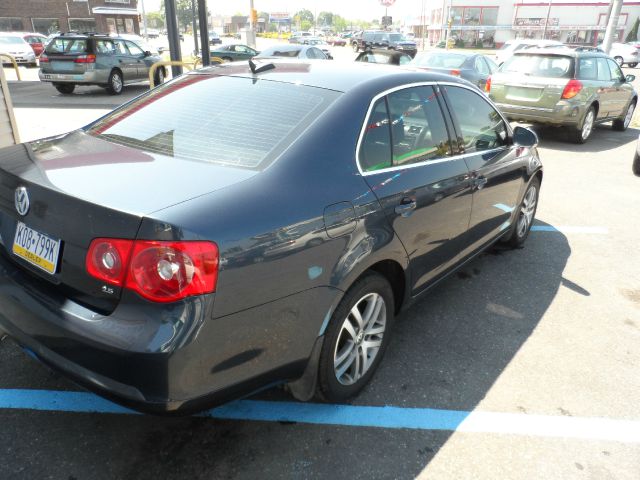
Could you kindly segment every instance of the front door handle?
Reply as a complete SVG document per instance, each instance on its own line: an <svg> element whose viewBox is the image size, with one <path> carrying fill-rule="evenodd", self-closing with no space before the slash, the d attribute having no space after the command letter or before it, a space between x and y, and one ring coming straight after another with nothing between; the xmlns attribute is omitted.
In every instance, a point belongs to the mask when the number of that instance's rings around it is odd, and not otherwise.
<svg viewBox="0 0 640 480"><path fill-rule="evenodd" d="M417 204L415 198L406 197L402 200L400 205L395 207L395 213L401 215L402 217L406 217L410 216L415 208L416 210Z"/></svg>

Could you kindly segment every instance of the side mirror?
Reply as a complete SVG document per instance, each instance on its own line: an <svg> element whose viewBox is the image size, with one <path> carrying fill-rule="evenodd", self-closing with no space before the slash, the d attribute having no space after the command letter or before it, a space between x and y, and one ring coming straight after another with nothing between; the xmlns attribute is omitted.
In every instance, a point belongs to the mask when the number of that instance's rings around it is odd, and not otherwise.
<svg viewBox="0 0 640 480"><path fill-rule="evenodd" d="M635 79L636 78L635 75L631 74L627 74L629 75L626 75L625 80L628 83L632 83Z"/></svg>
<svg viewBox="0 0 640 480"><path fill-rule="evenodd" d="M513 142L516 146L527 147L533 147L537 146L539 142L536 133L529 129L519 126L515 126L513 133Z"/></svg>

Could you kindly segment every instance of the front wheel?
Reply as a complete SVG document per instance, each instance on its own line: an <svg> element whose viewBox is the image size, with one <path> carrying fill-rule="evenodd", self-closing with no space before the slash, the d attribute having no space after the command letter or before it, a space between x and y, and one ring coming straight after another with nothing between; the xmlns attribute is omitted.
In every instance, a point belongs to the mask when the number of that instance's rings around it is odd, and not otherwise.
<svg viewBox="0 0 640 480"><path fill-rule="evenodd" d="M358 44L354 42L352 45L353 51L357 53L359 50L359 48Z"/></svg>
<svg viewBox="0 0 640 480"><path fill-rule="evenodd" d="M117 70L113 70L110 75L108 80L108 84L106 88L107 92L112 95L118 95L122 93L123 87L123 81L122 74Z"/></svg>
<svg viewBox="0 0 640 480"><path fill-rule="evenodd" d="M581 124L579 128L575 129L571 129L569 133L571 139L574 143L583 144L589 139L593 130L596 116L595 109L592 105L587 111Z"/></svg>
<svg viewBox="0 0 640 480"><path fill-rule="evenodd" d="M540 187L540 181L538 177L534 177L530 182L523 198L518 208L518 212L515 222L511 228L510 234L505 238L504 243L513 248L518 248L522 247L530 232L536 214Z"/></svg>
<svg viewBox="0 0 640 480"><path fill-rule="evenodd" d="M75 84L61 83L59 84L54 84L54 86L60 93L65 94L72 94L75 88Z"/></svg>
<svg viewBox="0 0 640 480"><path fill-rule="evenodd" d="M154 74L154 86L157 86L165 82L165 75L164 68L162 67L158 67Z"/></svg>
<svg viewBox="0 0 640 480"><path fill-rule="evenodd" d="M625 131L630 124L634 114L636 105L634 100L627 108L626 112L623 117L614 120L612 124L612 128L617 131Z"/></svg>
<svg viewBox="0 0 640 480"><path fill-rule="evenodd" d="M640 155L636 151L634 158L634 160L632 166L632 170L635 176L640 176Z"/></svg>
<svg viewBox="0 0 640 480"><path fill-rule="evenodd" d="M325 338L320 356L317 393L322 400L333 402L341 402L358 393L370 380L382 358L389 341L394 318L394 299L390 284L385 278L376 273L369 273L356 282L347 292L335 311L327 327Z"/></svg>
<svg viewBox="0 0 640 480"><path fill-rule="evenodd" d="M614 57L614 59L619 66L622 67L623 63L623 58L619 56Z"/></svg>
<svg viewBox="0 0 640 480"><path fill-rule="evenodd" d="M629 63L628 66L630 68L634 68L639 64L637 63L633 62L635 63Z"/></svg>

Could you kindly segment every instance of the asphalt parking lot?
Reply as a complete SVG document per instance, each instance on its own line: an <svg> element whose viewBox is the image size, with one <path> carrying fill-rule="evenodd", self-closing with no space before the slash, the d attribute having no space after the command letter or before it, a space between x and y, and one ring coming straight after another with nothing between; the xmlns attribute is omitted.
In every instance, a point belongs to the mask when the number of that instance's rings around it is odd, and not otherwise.
<svg viewBox="0 0 640 480"><path fill-rule="evenodd" d="M606 125L597 127L587 145L568 144L561 129L537 129L545 170L535 228L523 249L515 251L496 248L469 263L401 315L382 365L365 391L348 405L299 404L278 387L196 417L162 418L133 414L102 400L46 369L9 339L0 341L0 479L247 479L251 478L454 479L640 479L640 257L638 253L640 197L640 179L630 172L638 131L616 132ZM72 108L56 107L58 93L39 84L21 85L10 85L23 139L32 138L79 126L129 97L107 97L103 92L74 97ZM141 93L145 87L133 87L126 95Z"/></svg>

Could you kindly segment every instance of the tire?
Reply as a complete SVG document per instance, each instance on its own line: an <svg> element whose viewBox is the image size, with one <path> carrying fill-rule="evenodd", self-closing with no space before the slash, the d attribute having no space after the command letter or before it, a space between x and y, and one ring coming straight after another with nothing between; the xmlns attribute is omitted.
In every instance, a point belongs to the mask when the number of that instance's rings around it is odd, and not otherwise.
<svg viewBox="0 0 640 480"><path fill-rule="evenodd" d="M509 234L505 238L503 243L512 248L521 248L528 237L534 220L537 209L540 187L540 182L539 177L534 177L529 183L522 200L518 207L518 212L516 220L512 226Z"/></svg>
<svg viewBox="0 0 640 480"><path fill-rule="evenodd" d="M634 156L634 160L632 166L632 170L635 176L640 176L640 155L636 152Z"/></svg>
<svg viewBox="0 0 640 480"><path fill-rule="evenodd" d="M634 68L639 64L637 63L629 63L628 66L630 68Z"/></svg>
<svg viewBox="0 0 640 480"><path fill-rule="evenodd" d="M358 42L354 42L352 45L353 50L356 54L359 50L359 47L357 43Z"/></svg>
<svg viewBox="0 0 640 480"><path fill-rule="evenodd" d="M596 112L595 114L595 109L592 105L587 111L581 123L579 128L576 129L572 128L569 132L570 138L573 143L582 144L586 143L593 131L593 128L595 124Z"/></svg>
<svg viewBox="0 0 640 480"><path fill-rule="evenodd" d="M59 92L63 94L72 94L75 88L75 84L63 83L54 83L53 85L56 89Z"/></svg>
<svg viewBox="0 0 640 480"><path fill-rule="evenodd" d="M157 86L162 84L165 80L165 75L164 68L162 67L158 67L155 72L154 75L154 86Z"/></svg>
<svg viewBox="0 0 640 480"><path fill-rule="evenodd" d="M319 361L317 396L324 401L333 402L341 402L355 395L369 382L381 360L388 345L393 324L395 307L393 293L389 282L378 273L369 273L357 281L347 292L335 311L327 327ZM353 312L360 312L364 316L359 322ZM367 322L367 312L369 312L369 322ZM370 344L367 352L365 344Z"/></svg>
<svg viewBox="0 0 640 480"><path fill-rule="evenodd" d="M109 94L114 95L118 95L122 93L123 87L123 82L122 73L118 70L113 70L109 76L108 83L106 89Z"/></svg>
<svg viewBox="0 0 640 480"><path fill-rule="evenodd" d="M622 117L618 118L613 121L612 126L613 130L620 131L626 131L631 122L635 109L636 105L636 101L632 100L627 109Z"/></svg>
<svg viewBox="0 0 640 480"><path fill-rule="evenodd" d="M622 67L624 62L622 57L618 56L614 57L614 59L619 66Z"/></svg>
<svg viewBox="0 0 640 480"><path fill-rule="evenodd" d="M225 62L232 62L233 60L229 57L222 57L222 60Z"/></svg>

